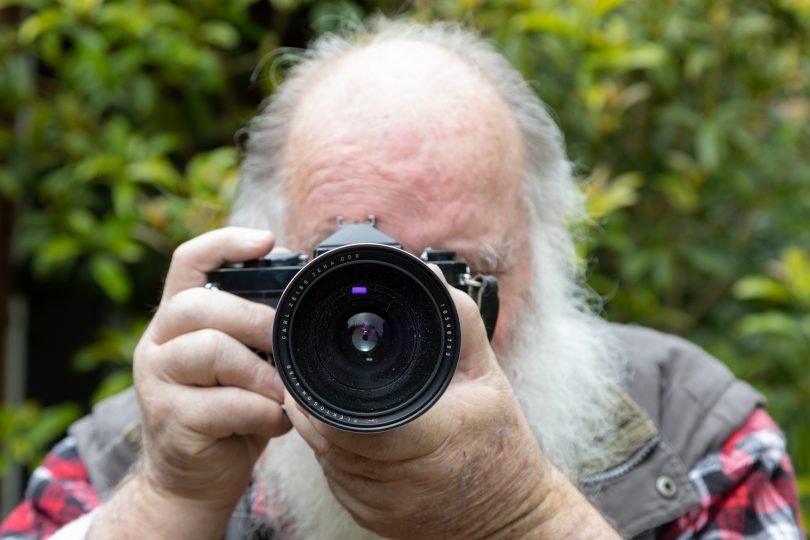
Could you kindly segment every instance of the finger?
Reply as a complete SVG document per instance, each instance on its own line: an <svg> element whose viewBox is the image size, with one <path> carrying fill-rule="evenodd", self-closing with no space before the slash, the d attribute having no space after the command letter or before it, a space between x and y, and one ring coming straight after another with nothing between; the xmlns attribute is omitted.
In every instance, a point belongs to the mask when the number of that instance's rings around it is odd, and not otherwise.
<svg viewBox="0 0 810 540"><path fill-rule="evenodd" d="M288 402L285 407L291 422L296 430L313 450L326 476L339 481L344 485L349 485L347 480L353 477L362 478L371 485L388 482L400 477L395 471L396 465L389 464L368 458L342 448L334 444L325 437L315 428L311 418L294 403ZM368 434L355 434L357 442L361 444Z"/></svg>
<svg viewBox="0 0 810 540"><path fill-rule="evenodd" d="M436 415L424 415L412 422L394 430L380 433L358 433L341 430L328 425L306 413L290 394L286 392L285 407L292 423L304 439L317 454L327 454L332 450L332 446L371 460L387 462L401 461L424 456L434 451L443 444L449 433L447 426L442 424L443 420Z"/></svg>
<svg viewBox="0 0 810 540"><path fill-rule="evenodd" d="M367 458L356 453L348 451L328 442L325 446L325 451L315 453L317 458L323 469L333 471L352 476L360 477L370 481L385 483L404 478L414 478L406 466L414 460L407 460L403 462L383 462Z"/></svg>
<svg viewBox="0 0 810 540"><path fill-rule="evenodd" d="M274 238L272 233L264 230L233 227L227 227L205 233L184 243L175 250L165 284L163 298L170 298L180 291L193 287L198 287L206 284L206 273L216 269L228 262L239 262L260 257L267 254L273 246Z"/></svg>
<svg viewBox="0 0 810 540"><path fill-rule="evenodd" d="M236 339L220 331L205 329L181 335L162 345L150 360L153 368L160 378L166 381L188 386L231 386L254 392L282 404L284 398L283 387L276 369Z"/></svg>
<svg viewBox="0 0 810 540"><path fill-rule="evenodd" d="M222 439L235 435L258 435L266 438L279 436L290 430L291 424L279 403L273 400L252 392L232 387L217 387L197 388L177 386L173 390L177 396L177 403L182 403L183 411L175 414L182 414L182 421L189 430L216 439Z"/></svg>
<svg viewBox="0 0 810 540"><path fill-rule="evenodd" d="M160 345L182 334L204 329L215 329L230 335L250 347L269 352L272 348L272 332L275 310L268 306L247 300L223 291L195 287L180 292L162 304L150 326L150 334L153 342Z"/></svg>
<svg viewBox="0 0 810 540"><path fill-rule="evenodd" d="M328 451L329 442L315 429L310 416L306 414L288 391L285 391L284 407L289 419L296 430L317 455Z"/></svg>

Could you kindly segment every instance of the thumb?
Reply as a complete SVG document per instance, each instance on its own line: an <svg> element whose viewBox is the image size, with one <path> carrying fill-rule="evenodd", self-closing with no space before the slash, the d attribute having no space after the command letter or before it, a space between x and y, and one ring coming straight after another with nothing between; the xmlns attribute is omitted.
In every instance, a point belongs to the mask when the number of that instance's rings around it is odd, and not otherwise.
<svg viewBox="0 0 810 540"><path fill-rule="evenodd" d="M452 298L457 311L460 323L461 341L461 349L457 372L470 376L479 376L492 369L498 369L494 354L487 336L486 330L477 305L469 295L448 284L444 275L436 264L427 264L431 269L441 280L447 288Z"/></svg>

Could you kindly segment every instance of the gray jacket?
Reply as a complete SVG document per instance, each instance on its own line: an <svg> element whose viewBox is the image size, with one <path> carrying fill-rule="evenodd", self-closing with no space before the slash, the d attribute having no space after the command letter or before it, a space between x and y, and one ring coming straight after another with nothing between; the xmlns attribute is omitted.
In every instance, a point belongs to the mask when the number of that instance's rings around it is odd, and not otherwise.
<svg viewBox="0 0 810 540"><path fill-rule="evenodd" d="M615 463L603 470L590 471L579 479L593 501L626 538L652 539L656 528L675 519L697 505L699 500L687 477L688 472L699 459L720 446L764 399L746 383L734 378L727 368L699 348L679 338L636 326L613 326L627 357L629 369L623 389L617 389L624 399L617 430L612 436L618 457ZM132 390L98 404L92 413L72 426L69 432L76 438L80 454L87 468L92 484L101 497L105 497L136 462L140 436L137 405ZM233 519L226 535L227 540L243 538L238 532L245 529Z"/></svg>

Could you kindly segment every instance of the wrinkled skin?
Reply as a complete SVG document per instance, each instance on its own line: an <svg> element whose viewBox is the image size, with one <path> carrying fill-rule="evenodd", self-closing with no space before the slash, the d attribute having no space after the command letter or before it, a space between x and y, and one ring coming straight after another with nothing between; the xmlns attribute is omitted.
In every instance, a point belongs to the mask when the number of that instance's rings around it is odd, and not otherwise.
<svg viewBox="0 0 810 540"><path fill-rule="evenodd" d="M160 307L135 351L135 384L143 417L144 455L139 469L104 503L95 518L90 538L219 538L268 440L295 428L314 451L336 498L361 526L391 538L616 538L615 533L575 487L550 464L534 439L507 380L490 345L475 305L467 295L450 288L460 317L462 341L458 370L443 397L427 413L400 429L378 434L342 433L307 416L285 392L274 369L250 350L270 350L273 309L222 292L203 289L205 273L224 264L262 256L274 247L274 237L267 232L232 228L209 232L182 245L173 257ZM414 254L429 246L454 250L472 262L482 246L509 246L524 257L520 264L506 253L498 271L502 304L494 344L501 351L514 327L522 289L533 266L527 246L526 213L522 197L522 146L508 109L496 93L458 59L428 46L400 42L345 61L321 77L304 98L291 126L283 163L290 179L286 237L290 248L306 252L333 230L337 214L353 222L373 213L380 217L379 228Z"/></svg>
<svg viewBox="0 0 810 540"><path fill-rule="evenodd" d="M543 456L528 428L516 400L488 342L476 307L469 297L450 288L459 313L463 339L459 367L444 397L427 413L399 430L376 434L347 433L330 427L306 416L282 389L276 370L249 349L268 350L274 310L219 291L203 289L205 272L228 262L254 258L271 249L273 238L268 233L234 228L210 232L180 247L173 259L161 305L136 350L135 383L143 418L144 456L140 467L99 511L90 538L141 537L146 530L159 537L218 538L250 478L252 468L270 437L281 435L294 426L314 450L337 499L362 526L390 538L503 538L539 535L542 530L560 531L560 519L573 514L575 527L592 521L589 537L613 534L601 517ZM281 409L283 399L290 419Z"/></svg>
<svg viewBox="0 0 810 540"><path fill-rule="evenodd" d="M334 494L360 525L390 538L488 538L531 513L531 506L541 503L532 491L543 472L542 456L523 418L518 405L489 345L477 308L469 296L449 288L459 312L463 337L460 362L451 385L438 404L417 420L390 432L360 435L335 429L307 416L287 394L287 408L294 426L315 451ZM469 519L469 508L476 508L480 519ZM498 517L488 522L486 516Z"/></svg>
<svg viewBox="0 0 810 540"><path fill-rule="evenodd" d="M264 256L273 246L274 238L270 232L231 228L209 232L180 246L173 256L160 306L135 351L134 366L135 386L142 416L143 458L139 469L103 508L91 531L99 537L124 537L131 519L134 530L151 530L178 537L216 538L222 531L234 506L250 481L253 466L270 438L287 432L292 426L282 410L283 386L274 368L250 349L270 351L274 310L221 291L204 289L205 273L224 264Z"/></svg>

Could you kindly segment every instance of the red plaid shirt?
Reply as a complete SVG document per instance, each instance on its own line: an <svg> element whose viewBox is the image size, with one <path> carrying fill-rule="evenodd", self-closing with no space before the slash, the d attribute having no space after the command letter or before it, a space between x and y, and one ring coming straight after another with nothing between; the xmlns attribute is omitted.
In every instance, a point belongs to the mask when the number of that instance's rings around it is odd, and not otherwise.
<svg viewBox="0 0 810 540"><path fill-rule="evenodd" d="M776 425L764 410L758 408L740 429L731 436L718 451L711 453L699 461L689 473L689 478L700 498L700 504L664 529L660 535L663 540L683 540L697 537L718 540L799 540L804 537L801 527L795 476L785 446L784 437Z"/></svg>
<svg viewBox="0 0 810 540"><path fill-rule="evenodd" d="M64 525L76 519L99 505L99 500L89 481L87 471L79 456L75 442L70 436L56 445L48 455L40 467L36 469L29 480L24 499L7 517L0 528L0 537L4 540L25 540L47 538Z"/></svg>
<svg viewBox="0 0 810 540"><path fill-rule="evenodd" d="M700 538L716 540L798 540L803 537L799 517L795 476L785 448L783 435L764 410L759 409L751 415L743 426L728 439L721 449L711 453L698 462L689 474L690 481L700 496L700 505L677 520L660 528L657 536L665 540ZM58 444L32 476L24 500L6 519L0 528L0 540L30 540L46 538L61 527L96 507L100 503L91 485L73 439L67 438ZM252 486L247 495L247 502L255 516L269 515L263 498L257 495L264 491ZM265 534L257 531L258 537Z"/></svg>

